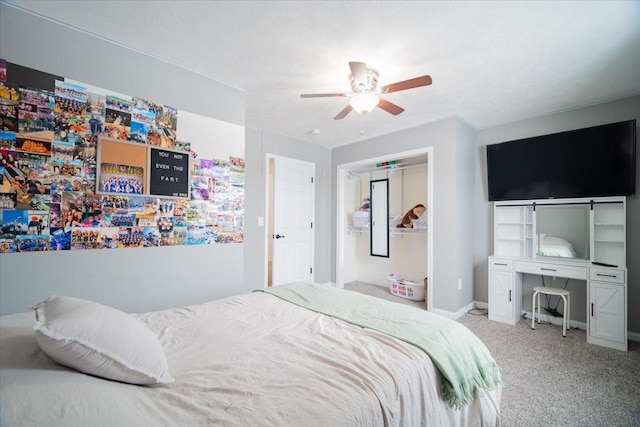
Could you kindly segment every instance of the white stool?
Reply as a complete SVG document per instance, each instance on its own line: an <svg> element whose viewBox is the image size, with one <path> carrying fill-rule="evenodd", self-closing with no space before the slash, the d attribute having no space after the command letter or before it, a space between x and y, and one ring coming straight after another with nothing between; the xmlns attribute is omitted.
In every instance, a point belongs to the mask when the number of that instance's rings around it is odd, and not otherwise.
<svg viewBox="0 0 640 427"><path fill-rule="evenodd" d="M536 295L537 297L538 323L540 323L540 294L561 296L564 302L563 327L563 337L566 337L566 331L569 327L570 313L570 294L568 290L550 287L534 287L534 291L532 299L532 324L531 328L535 330Z"/></svg>

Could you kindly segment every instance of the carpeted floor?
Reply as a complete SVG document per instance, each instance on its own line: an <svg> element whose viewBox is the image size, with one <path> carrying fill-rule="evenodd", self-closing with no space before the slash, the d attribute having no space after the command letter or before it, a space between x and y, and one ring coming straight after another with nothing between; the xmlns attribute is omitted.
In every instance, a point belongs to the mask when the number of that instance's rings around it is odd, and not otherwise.
<svg viewBox="0 0 640 427"><path fill-rule="evenodd" d="M586 331L571 329L563 339L560 325L538 324L535 330L531 330L530 321L524 320L513 326L488 320L486 315L465 314L457 320L476 334L485 344L500 366L503 379L503 392L501 405L502 423L504 427L572 426L587 427L613 426L640 427L640 342L630 341L628 353L586 343ZM348 289L423 308L425 302L417 303L393 296L385 287L360 283L344 285Z"/></svg>
<svg viewBox="0 0 640 427"><path fill-rule="evenodd" d="M344 288L350 290L366 294L387 300L416 307L423 308L425 307L425 301L415 301L391 294L389 288L387 287L361 282L353 282L345 284Z"/></svg>

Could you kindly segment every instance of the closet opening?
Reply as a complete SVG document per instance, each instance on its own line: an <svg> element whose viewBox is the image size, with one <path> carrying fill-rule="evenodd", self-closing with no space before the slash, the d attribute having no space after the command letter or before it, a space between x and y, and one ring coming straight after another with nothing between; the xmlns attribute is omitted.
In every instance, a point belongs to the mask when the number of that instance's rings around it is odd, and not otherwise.
<svg viewBox="0 0 640 427"><path fill-rule="evenodd" d="M337 166L336 285L341 288L347 283L360 282L386 287L387 291L398 298L421 299L426 281L425 305L428 311L432 308L434 283L429 279L433 276L433 198L433 146L420 149L371 158ZM372 199L372 183L388 180L388 217L385 226L379 226L386 221L379 217L378 208L372 213L371 208L377 201ZM388 256L374 256L372 250L373 234L388 241ZM401 279L405 279L410 286L394 287Z"/></svg>

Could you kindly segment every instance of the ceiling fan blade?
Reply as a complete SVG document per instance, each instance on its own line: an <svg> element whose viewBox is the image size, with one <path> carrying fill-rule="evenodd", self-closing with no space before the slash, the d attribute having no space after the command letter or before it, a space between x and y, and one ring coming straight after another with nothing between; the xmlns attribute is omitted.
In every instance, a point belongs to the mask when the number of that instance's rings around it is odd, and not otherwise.
<svg viewBox="0 0 640 427"><path fill-rule="evenodd" d="M353 110L353 107L349 104L347 104L345 108L338 113L339 114L334 117L334 120L340 120L342 119Z"/></svg>
<svg viewBox="0 0 640 427"><path fill-rule="evenodd" d="M397 115L403 112L405 110L404 109L395 104L392 103L382 98L381 98L379 103L378 106L379 107L384 110L393 115Z"/></svg>
<svg viewBox="0 0 640 427"><path fill-rule="evenodd" d="M380 87L380 93L388 93L400 91L423 86L427 86L432 84L432 78L428 75L418 77L411 79Z"/></svg>
<svg viewBox="0 0 640 427"><path fill-rule="evenodd" d="M309 98L328 97L344 97L348 95L349 94L343 93L322 93L320 94L300 94L301 98Z"/></svg>
<svg viewBox="0 0 640 427"><path fill-rule="evenodd" d="M367 71L366 64L361 62L349 62L349 64L354 82L356 86L367 86Z"/></svg>

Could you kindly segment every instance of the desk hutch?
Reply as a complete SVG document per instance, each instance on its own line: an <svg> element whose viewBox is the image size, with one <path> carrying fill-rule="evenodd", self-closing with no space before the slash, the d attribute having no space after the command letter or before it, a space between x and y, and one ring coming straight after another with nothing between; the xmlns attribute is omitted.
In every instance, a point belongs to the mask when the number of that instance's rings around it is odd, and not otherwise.
<svg viewBox="0 0 640 427"><path fill-rule="evenodd" d="M626 351L627 347L627 279L626 256L626 197L603 197L597 198L528 200L522 201L503 201L494 203L494 255L489 257L489 320L516 324L522 316L522 274L529 274L583 280L588 288L587 297L587 342ZM542 215L546 212L552 212L555 208L573 213L580 212L577 218L567 218L568 224L583 223L575 239L584 243L576 257L567 258L552 256L542 256L539 247L542 230Z"/></svg>

